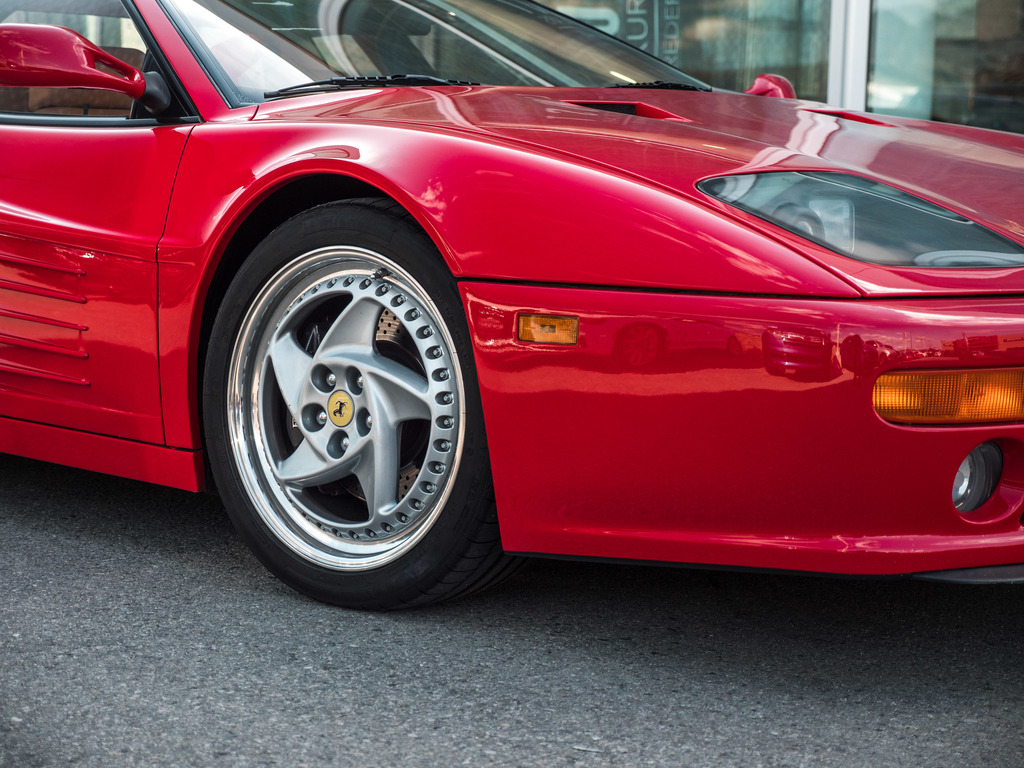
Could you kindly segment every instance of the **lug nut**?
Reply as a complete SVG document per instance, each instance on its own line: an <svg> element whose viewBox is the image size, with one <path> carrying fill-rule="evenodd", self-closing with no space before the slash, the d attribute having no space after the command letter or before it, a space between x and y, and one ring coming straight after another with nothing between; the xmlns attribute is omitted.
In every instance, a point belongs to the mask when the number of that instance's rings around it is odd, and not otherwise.
<svg viewBox="0 0 1024 768"><path fill-rule="evenodd" d="M317 415L316 419L318 423L322 425L326 423L328 417L326 411L321 410Z"/></svg>

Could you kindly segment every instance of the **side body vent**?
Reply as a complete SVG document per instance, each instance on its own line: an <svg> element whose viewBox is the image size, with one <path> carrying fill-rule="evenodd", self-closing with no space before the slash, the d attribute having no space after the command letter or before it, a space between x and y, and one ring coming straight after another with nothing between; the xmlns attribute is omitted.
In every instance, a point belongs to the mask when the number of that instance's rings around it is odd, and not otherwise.
<svg viewBox="0 0 1024 768"><path fill-rule="evenodd" d="M56 243L0 234L0 416L153 443L163 442L156 349L156 263L115 256Z"/></svg>

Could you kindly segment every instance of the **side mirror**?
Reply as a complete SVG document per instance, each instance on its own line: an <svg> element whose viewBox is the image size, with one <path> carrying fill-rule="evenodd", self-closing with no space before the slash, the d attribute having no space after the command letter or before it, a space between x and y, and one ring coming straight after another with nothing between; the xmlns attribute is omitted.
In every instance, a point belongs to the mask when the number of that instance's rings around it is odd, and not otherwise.
<svg viewBox="0 0 1024 768"><path fill-rule="evenodd" d="M761 74L756 77L752 86L745 91L747 94L791 99L798 98L795 89L791 82L784 76L772 74Z"/></svg>
<svg viewBox="0 0 1024 768"><path fill-rule="evenodd" d="M33 24L1 24L0 29L0 85L7 86L96 89L116 92L140 101L151 113L158 114L170 105L171 99L166 84L157 73L150 73L150 85L139 70L121 61L77 33L62 27Z"/></svg>

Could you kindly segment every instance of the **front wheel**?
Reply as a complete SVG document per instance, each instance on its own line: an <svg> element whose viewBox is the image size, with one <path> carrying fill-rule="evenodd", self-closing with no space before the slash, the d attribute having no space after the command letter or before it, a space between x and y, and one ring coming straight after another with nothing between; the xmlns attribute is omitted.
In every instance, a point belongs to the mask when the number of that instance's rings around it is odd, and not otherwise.
<svg viewBox="0 0 1024 768"><path fill-rule="evenodd" d="M501 554L484 429L468 331L455 283L435 248L397 204L379 200L358 200L321 206L290 218L257 247L229 287L213 327L204 381L204 419L207 447L216 483L236 528L263 563L290 586L317 599L351 607L379 609L422 604L486 586L510 571L513 561Z"/></svg>

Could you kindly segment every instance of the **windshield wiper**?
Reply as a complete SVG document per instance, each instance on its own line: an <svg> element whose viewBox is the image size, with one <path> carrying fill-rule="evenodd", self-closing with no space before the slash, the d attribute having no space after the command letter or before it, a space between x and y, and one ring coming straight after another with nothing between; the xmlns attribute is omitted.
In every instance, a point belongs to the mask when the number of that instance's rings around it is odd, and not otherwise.
<svg viewBox="0 0 1024 768"><path fill-rule="evenodd" d="M405 74L381 76L362 76L338 77L299 84L264 93L265 99L323 91L381 87L442 85L469 86L481 85L481 83L448 79L427 75Z"/></svg>
<svg viewBox="0 0 1024 768"><path fill-rule="evenodd" d="M617 83L605 87L612 88L627 88L650 89L677 90L709 92L713 89L707 86L685 83L670 82L658 80L658 81L638 83Z"/></svg>

